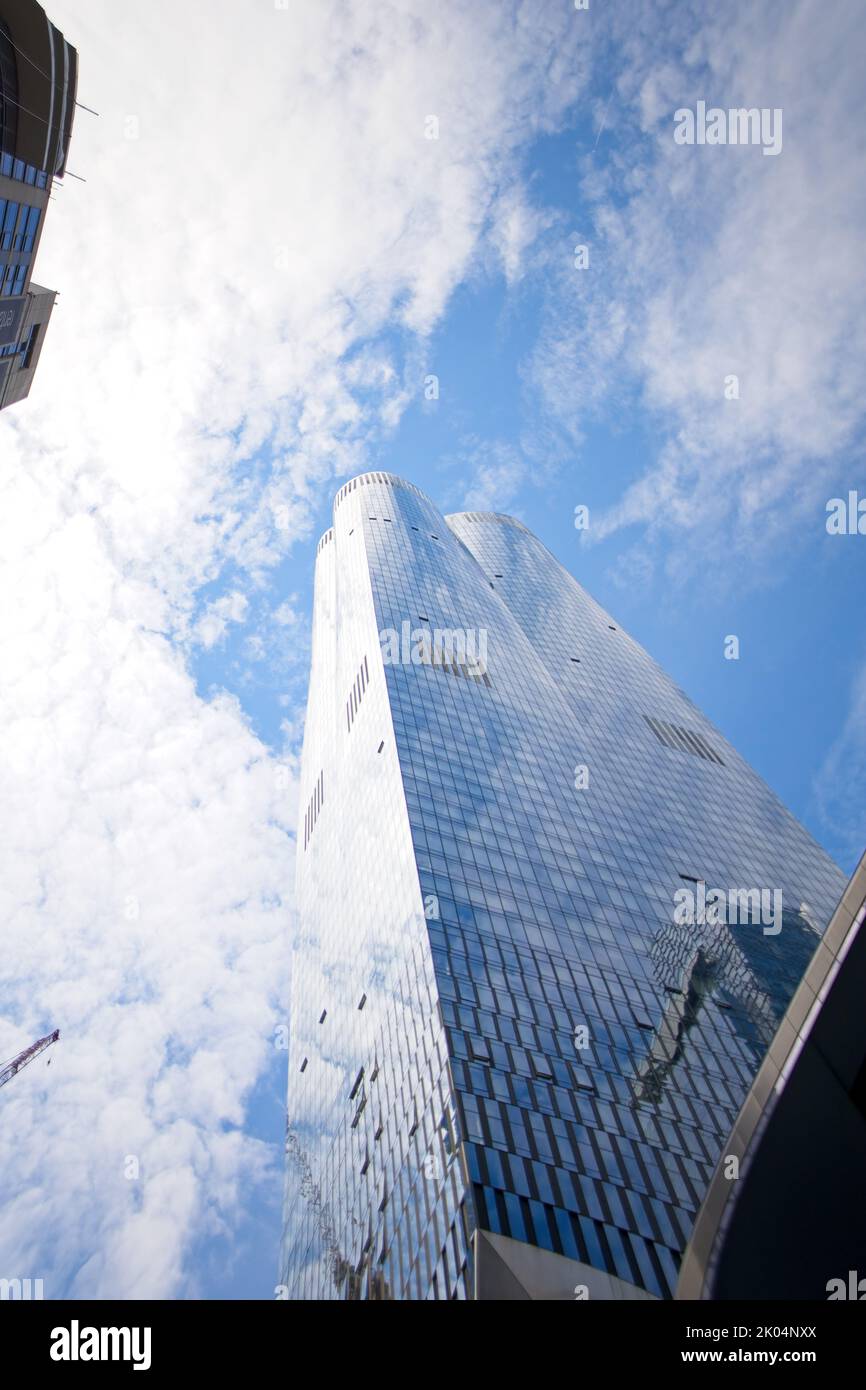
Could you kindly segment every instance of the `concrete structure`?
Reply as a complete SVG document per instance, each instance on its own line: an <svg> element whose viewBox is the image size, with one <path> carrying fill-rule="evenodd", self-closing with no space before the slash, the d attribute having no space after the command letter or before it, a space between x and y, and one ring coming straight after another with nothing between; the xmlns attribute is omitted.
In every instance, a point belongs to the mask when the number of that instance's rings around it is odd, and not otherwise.
<svg viewBox="0 0 866 1390"><path fill-rule="evenodd" d="M64 174L75 109L77 82L77 54L34 0L0 0L0 409L24 398L29 392L54 300L53 293L32 284L32 272L43 230L53 180Z"/></svg>
<svg viewBox="0 0 866 1390"><path fill-rule="evenodd" d="M37 368L48 323L55 303L56 293L32 282L23 299L16 337L11 344L0 347L0 410L27 397ZM2 322L4 306L0 300L0 322Z"/></svg>

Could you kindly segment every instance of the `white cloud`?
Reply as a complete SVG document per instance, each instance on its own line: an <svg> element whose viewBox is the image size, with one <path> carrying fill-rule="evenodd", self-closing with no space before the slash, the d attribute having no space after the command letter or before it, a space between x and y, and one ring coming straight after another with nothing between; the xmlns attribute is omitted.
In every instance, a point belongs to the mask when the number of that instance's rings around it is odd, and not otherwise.
<svg viewBox="0 0 866 1390"><path fill-rule="evenodd" d="M550 297L546 327L528 372L543 402L581 443L587 421L628 401L646 405L666 443L646 464L640 479L593 529L594 540L635 522L654 532L692 533L691 562L703 564L707 545L725 527L726 548L763 546L767 556L803 522L820 525L826 488L863 430L862 363L866 346L866 291L860 271L861 230L866 218L866 150L857 113L862 97L861 54L866 37L866 11L852 0L828 8L814 0L786 7L651 5L612 12L616 91L613 103L625 119L603 165L589 157L584 182L592 269L574 273L563 247L559 277ZM784 150L773 159L752 147L683 147L673 142L673 112L702 98L710 105L783 108ZM739 400L725 399L725 378L739 377Z"/></svg>
<svg viewBox="0 0 866 1390"><path fill-rule="evenodd" d="M245 594L233 589L207 604L194 629L194 639L206 649L210 649L225 637L230 623L244 623L249 607L249 601Z"/></svg>
<svg viewBox="0 0 866 1390"><path fill-rule="evenodd" d="M196 1288L189 1252L207 1233L237 1234L244 1206L280 1159L242 1131L248 1094L269 1063L273 1022L284 1003L295 793L253 734L234 699L199 699L178 643L196 622L198 589L234 565L256 590L293 541L309 538L320 502L338 474L358 468L409 397L401 361L368 343L395 322L423 339L478 255L502 188L514 189L516 152L541 129L552 128L583 80L579 29L536 5L293 2L289 9L188 0L183 4L55 0L50 15L81 51L80 98L102 116L78 112L69 165L87 184L68 180L51 206L38 263L38 280L61 291L30 400L0 417L0 533L4 709L4 850L0 1052L8 1056L52 1024L63 1030L50 1070L37 1061L4 1091L0 1162L5 1179L0 1238L3 1274L45 1278L46 1295L170 1297ZM211 646L244 613L236 596L212 605L197 634ZM506 226L506 263L514 267L526 237L517 211ZM440 140L424 140L426 115L439 116ZM293 630L290 611L275 603L277 631ZM123 1176L127 1155L140 1159L140 1179Z"/></svg>
<svg viewBox="0 0 866 1390"><path fill-rule="evenodd" d="M470 435L464 441L460 452L449 463L459 469L462 477L449 488L450 509L505 512L529 477L531 467L512 444L499 440L483 440Z"/></svg>
<svg viewBox="0 0 866 1390"><path fill-rule="evenodd" d="M522 188L518 185L504 191L494 207L491 241L499 253L507 283L511 285L521 277L527 250L535 244L541 232L553 223L553 215L530 205Z"/></svg>
<svg viewBox="0 0 866 1390"><path fill-rule="evenodd" d="M864 809L862 789L866 780L866 664L862 664L851 686L848 712L842 728L830 748L815 778L814 789L820 817L835 846L839 861L854 866L863 852L866 841L866 813Z"/></svg>

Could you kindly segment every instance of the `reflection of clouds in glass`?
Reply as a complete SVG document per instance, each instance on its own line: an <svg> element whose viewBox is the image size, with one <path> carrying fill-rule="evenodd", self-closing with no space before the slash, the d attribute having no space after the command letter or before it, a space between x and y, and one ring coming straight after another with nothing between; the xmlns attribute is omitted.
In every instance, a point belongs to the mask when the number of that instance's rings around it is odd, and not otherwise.
<svg viewBox="0 0 866 1390"><path fill-rule="evenodd" d="M298 860L299 929L293 955L292 1046L290 1057L289 1124L301 1136L323 1200L326 1194L333 1225L322 1225L321 1204L310 1200L299 1173L288 1171L284 1263L321 1296L354 1297L377 1292L374 1266L395 1219L391 1211L395 1182L395 1118L399 1116L404 1139L414 1124L418 1140L434 1126L428 1107L432 1090L424 1053L438 1037L441 1073L444 1060L440 1025L432 1006L433 975L426 943L425 919L409 829L372 603L362 566L349 565L337 575L333 542L319 551L310 700L304 759L304 777L316 760L327 769L328 792L307 850ZM354 700L351 724L334 716L363 663L367 675L361 700ZM421 1144L416 1158L402 1157L404 1182L423 1181ZM303 1074L297 1070L304 1055L310 1059Z"/></svg>

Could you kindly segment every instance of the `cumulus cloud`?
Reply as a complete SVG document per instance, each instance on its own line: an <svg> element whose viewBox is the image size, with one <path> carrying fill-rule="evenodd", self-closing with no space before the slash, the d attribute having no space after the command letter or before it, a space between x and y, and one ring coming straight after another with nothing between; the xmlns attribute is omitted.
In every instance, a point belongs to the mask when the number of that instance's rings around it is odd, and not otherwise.
<svg viewBox="0 0 866 1390"><path fill-rule="evenodd" d="M285 1005L296 787L291 744L279 764L254 735L236 699L199 697L185 661L190 633L210 648L261 607L247 604L291 546L308 538L333 479L364 465L415 389L396 350L376 341L396 324L410 361L496 228L506 270L516 273L530 227L518 193L497 221L503 188L514 190L520 149L559 120L584 81L580 30L544 6L403 0L375 5L296 0L285 10L225 0L116 4L54 0L50 15L81 52L80 96L100 117L78 111L69 168L88 180L57 189L39 254L38 279L62 291L29 401L0 416L5 813L0 1053L10 1055L52 1025L63 1029L51 1068L35 1063L4 1092L0 1163L6 1179L0 1233L3 1275L44 1277L46 1296L179 1296L197 1289L189 1251L208 1234L235 1238L253 1193L277 1182L281 1155L244 1130L250 1094L273 1063L272 1029ZM281 600L269 606L281 641L298 626ZM232 573L232 597L201 603L201 589ZM286 738L297 737L297 712L286 711ZM438 117L438 140L424 138L427 116Z"/></svg>
<svg viewBox="0 0 866 1390"><path fill-rule="evenodd" d="M168 1296L181 1292L183 1248L219 1208L237 1201L239 1183L262 1181L268 1156L241 1132L246 1094L273 1054L268 1045L285 986L284 941L289 922L293 788L281 789L276 769L228 696L205 704L166 638L142 628L149 607L106 561L93 517L64 516L60 494L33 508L33 482L20 473L4 490L4 842L0 1054L8 1056L50 1026L63 1031L49 1071L40 1059L4 1092L3 1158L10 1180L0 1224L4 1268L45 1279L46 1296Z"/></svg>
<svg viewBox="0 0 866 1390"><path fill-rule="evenodd" d="M225 636L230 623L242 623L247 615L249 604L247 596L235 589L206 604L204 611L195 625L194 638L205 648L209 649L222 640Z"/></svg>

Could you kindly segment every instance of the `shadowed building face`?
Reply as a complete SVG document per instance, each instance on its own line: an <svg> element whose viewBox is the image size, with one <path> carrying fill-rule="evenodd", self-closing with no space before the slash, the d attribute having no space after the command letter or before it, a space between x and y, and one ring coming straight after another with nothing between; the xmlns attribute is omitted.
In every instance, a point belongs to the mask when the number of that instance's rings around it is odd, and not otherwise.
<svg viewBox="0 0 866 1390"><path fill-rule="evenodd" d="M724 1147L725 1160L716 1171L699 1214L682 1265L677 1293L680 1299L833 1301L866 1298L866 1225L861 1188L866 1159L866 1031L863 1007L866 983L866 855L851 880L787 1010Z"/></svg>

